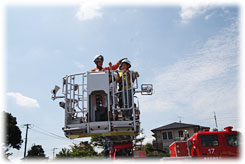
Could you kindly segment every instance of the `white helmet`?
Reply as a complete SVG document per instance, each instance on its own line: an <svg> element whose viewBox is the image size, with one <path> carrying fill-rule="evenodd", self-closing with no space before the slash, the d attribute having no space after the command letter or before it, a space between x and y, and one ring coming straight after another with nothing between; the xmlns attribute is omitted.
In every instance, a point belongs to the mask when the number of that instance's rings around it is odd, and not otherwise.
<svg viewBox="0 0 245 164"><path fill-rule="evenodd" d="M103 63L104 59L102 55L96 55L94 58L94 62L97 63L95 62L102 61Z"/></svg>
<svg viewBox="0 0 245 164"><path fill-rule="evenodd" d="M131 66L131 62L127 59L125 59L121 61L121 66L123 63L127 63L129 65L128 68L132 67Z"/></svg>
<svg viewBox="0 0 245 164"><path fill-rule="evenodd" d="M190 133L186 130L184 130L184 134L188 134Z"/></svg>

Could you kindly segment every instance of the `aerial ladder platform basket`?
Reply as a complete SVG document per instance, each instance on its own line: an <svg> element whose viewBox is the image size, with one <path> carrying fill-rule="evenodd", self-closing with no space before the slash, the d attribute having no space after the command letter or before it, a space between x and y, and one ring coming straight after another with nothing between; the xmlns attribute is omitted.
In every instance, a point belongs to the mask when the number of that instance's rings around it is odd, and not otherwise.
<svg viewBox="0 0 245 164"><path fill-rule="evenodd" d="M52 100L63 99L63 101L59 102L60 107L64 108L65 116L64 127L62 128L66 137L73 139L78 138L96 136L103 136L108 137L112 140L126 140L130 141L135 136L139 134L140 128L140 115L138 97L137 99L136 93L140 93L143 95L152 95L153 91L153 87L152 84L142 84L140 90L138 90L138 84L137 77L134 76L132 71L128 74L122 74L121 79L121 85L126 86L124 90L123 89L119 90L119 86L114 75L118 74L114 71L110 70L94 72L89 72L67 75L63 77L62 92L62 96L57 96L57 93L60 87L56 85L52 92ZM125 113L128 117L124 117Z"/></svg>

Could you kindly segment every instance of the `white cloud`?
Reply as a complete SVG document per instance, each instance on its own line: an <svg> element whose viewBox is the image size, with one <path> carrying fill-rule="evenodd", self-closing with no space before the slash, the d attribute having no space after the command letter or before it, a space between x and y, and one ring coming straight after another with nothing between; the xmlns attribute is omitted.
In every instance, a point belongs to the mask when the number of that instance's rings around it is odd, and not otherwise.
<svg viewBox="0 0 245 164"><path fill-rule="evenodd" d="M98 3L86 1L86 2L81 3L79 8L75 15L80 21L91 20L97 18L102 17L101 7Z"/></svg>
<svg viewBox="0 0 245 164"><path fill-rule="evenodd" d="M145 137L145 138L142 143L144 145L148 144L146 143L151 143L152 145L154 138L155 137Z"/></svg>
<svg viewBox="0 0 245 164"><path fill-rule="evenodd" d="M179 15L181 19L181 23L186 24L187 24L193 19L198 16L202 15L204 16L204 20L208 20L215 14L216 14L215 11L212 11L213 7L214 9L216 5L210 3L213 3L209 1L207 1L207 2L203 4L201 3L192 3L182 4L182 7L181 5ZM221 7L222 10L223 11L216 15L218 16L223 17L228 14L229 14L230 11L225 8L226 7Z"/></svg>
<svg viewBox="0 0 245 164"><path fill-rule="evenodd" d="M142 143L144 145L146 145L148 143L152 143L155 138L152 136L148 137L142 133L140 133L137 137L137 139L145 138L144 139Z"/></svg>
<svg viewBox="0 0 245 164"><path fill-rule="evenodd" d="M189 23L189 21L193 18L198 15L203 14L210 8L208 5L204 6L198 5L192 5L188 4L190 5L185 6L187 5L181 6L180 16L181 18L181 22L185 24Z"/></svg>
<svg viewBox="0 0 245 164"><path fill-rule="evenodd" d="M213 14L209 14L205 16L205 20L208 20L212 15Z"/></svg>
<svg viewBox="0 0 245 164"><path fill-rule="evenodd" d="M140 97L141 101L140 107L143 112L169 112L171 115L175 113L184 116L188 115L196 116L191 118L193 121L199 119L212 118L213 110L222 118L222 113L226 113L230 111L229 116L237 116L239 108L238 101L239 80L238 78L239 72L238 68L239 64L239 51L237 29L237 24L233 24L218 35L210 38L204 43L197 46L195 50L193 48L193 53L184 57L174 64L168 67L158 71L158 73L153 80L154 83L155 95L146 98Z"/></svg>
<svg viewBox="0 0 245 164"><path fill-rule="evenodd" d="M85 68L84 64L80 63L76 61L73 61L74 65L78 68L80 69L84 69Z"/></svg>
<svg viewBox="0 0 245 164"><path fill-rule="evenodd" d="M35 108L39 108L40 106L37 100L29 97L27 97L18 92L8 92L7 95L15 99L17 105L18 105L22 107Z"/></svg>

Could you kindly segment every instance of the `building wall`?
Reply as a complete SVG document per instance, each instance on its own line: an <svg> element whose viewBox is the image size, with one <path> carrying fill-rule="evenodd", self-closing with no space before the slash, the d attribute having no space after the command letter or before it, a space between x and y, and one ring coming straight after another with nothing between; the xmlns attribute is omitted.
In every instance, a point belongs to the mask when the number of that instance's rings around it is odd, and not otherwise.
<svg viewBox="0 0 245 164"><path fill-rule="evenodd" d="M187 130L189 133L190 138L198 129L193 127L189 127L191 128L184 128L176 129L166 130L156 131L155 134L156 141L153 144L153 145L156 149L163 150L168 150L169 146L175 141L179 141L185 137L183 136L184 137L179 137L179 131L183 131L184 133L184 130ZM163 133L166 132L167 134L167 139L163 139ZM172 139L169 139L168 132L172 132Z"/></svg>

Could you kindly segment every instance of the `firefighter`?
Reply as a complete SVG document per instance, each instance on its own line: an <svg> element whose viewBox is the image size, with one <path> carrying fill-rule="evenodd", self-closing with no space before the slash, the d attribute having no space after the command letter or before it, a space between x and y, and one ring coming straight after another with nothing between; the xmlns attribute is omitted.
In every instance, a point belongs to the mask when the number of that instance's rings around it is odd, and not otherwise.
<svg viewBox="0 0 245 164"><path fill-rule="evenodd" d="M92 69L91 72L101 71L110 70L110 67L103 67L104 57L101 55L96 55L94 58L94 63L96 64L96 68ZM102 102L102 106L101 110L103 107L104 114L106 111L107 106L106 103L106 97L105 95L101 97L101 100L97 100ZM109 65L111 65L111 69L114 70L116 70L119 66L121 62L124 59L122 59L119 61L114 65L111 64L111 62L109 62ZM92 99L93 99L93 106L97 106L96 107L97 111L98 114L100 112L99 111L97 108L99 108L96 104L97 98L96 100L97 95L94 95ZM103 118L100 118L99 114L98 115L96 118L97 120L101 120Z"/></svg>
<svg viewBox="0 0 245 164"><path fill-rule="evenodd" d="M113 115L112 108L113 104L114 104L116 109L118 105L118 103L117 88L117 84L119 80L119 75L118 70L116 70L114 71L116 72L110 71L109 76L109 83L110 99L110 118L111 122L113 120L115 120L113 121L118 120L118 110L114 110L114 114ZM110 70L112 70L114 69L112 69L112 65L110 62L109 64Z"/></svg>
<svg viewBox="0 0 245 164"><path fill-rule="evenodd" d="M120 102L119 104L121 108L123 107L127 108L131 108L132 106L132 98L133 100L132 94L133 88L132 90L132 85L137 77L139 77L139 76L138 72L134 72L129 70L130 66L131 68L131 62L127 59L125 59L121 61L120 70L123 72L120 72L119 77L120 75L119 82L119 91L121 91L120 98ZM128 110L123 110L123 117L130 117L131 120L132 113L132 109ZM130 77L130 72L132 72L132 77ZM132 78L132 82L131 80Z"/></svg>
<svg viewBox="0 0 245 164"><path fill-rule="evenodd" d="M186 130L184 130L184 141L187 141L189 137L189 132Z"/></svg>
<svg viewBox="0 0 245 164"><path fill-rule="evenodd" d="M96 68L92 69L91 72L99 71L110 70L110 67L103 67L104 57L101 55L96 55L94 58L94 63L96 64ZM121 61L125 59L126 58L124 58L120 60L114 65L112 65L112 70L116 70L119 66L121 63ZM111 65L111 62L109 62L109 65Z"/></svg>

